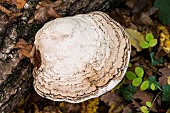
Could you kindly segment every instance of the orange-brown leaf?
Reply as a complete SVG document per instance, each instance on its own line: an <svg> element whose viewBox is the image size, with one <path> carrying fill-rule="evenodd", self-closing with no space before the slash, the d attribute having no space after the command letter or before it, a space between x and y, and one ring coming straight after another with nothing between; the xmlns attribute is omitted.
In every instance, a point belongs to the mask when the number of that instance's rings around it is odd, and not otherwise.
<svg viewBox="0 0 170 113"><path fill-rule="evenodd" d="M17 9L21 9L25 6L26 0L16 0L17 4L15 5L17 5Z"/></svg>

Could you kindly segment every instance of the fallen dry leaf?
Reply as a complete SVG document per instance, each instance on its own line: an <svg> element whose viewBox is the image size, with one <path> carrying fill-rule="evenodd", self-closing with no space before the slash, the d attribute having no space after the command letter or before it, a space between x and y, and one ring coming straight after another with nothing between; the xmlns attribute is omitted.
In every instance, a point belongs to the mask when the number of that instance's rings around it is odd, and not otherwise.
<svg viewBox="0 0 170 113"><path fill-rule="evenodd" d="M165 56L166 56L167 52L166 54L162 49L161 51L161 47L156 53L155 55L155 59L159 60L161 58Z"/></svg>
<svg viewBox="0 0 170 113"><path fill-rule="evenodd" d="M19 39L19 42L16 43L15 48L16 48L20 49L18 50L19 58L22 59L25 57L29 58L33 64L34 62L34 58L35 50L35 46L33 46L33 45L28 43L23 39Z"/></svg>
<svg viewBox="0 0 170 113"><path fill-rule="evenodd" d="M132 18L124 15L123 17L125 21L125 26L126 24L127 28L132 28L130 29L137 30L138 29L136 25L132 22Z"/></svg>
<svg viewBox="0 0 170 113"><path fill-rule="evenodd" d="M124 99L120 97L117 92L113 91L115 92L109 92L101 96L100 99L102 101L108 106L110 107L110 108L108 113L118 113L122 112L122 111L124 107L123 102L122 104L122 99Z"/></svg>
<svg viewBox="0 0 170 113"><path fill-rule="evenodd" d="M25 6L26 0L16 0L17 4L17 9L21 9Z"/></svg>
<svg viewBox="0 0 170 113"><path fill-rule="evenodd" d="M1 0L0 3L3 3L4 2L8 0Z"/></svg>
<svg viewBox="0 0 170 113"><path fill-rule="evenodd" d="M150 15L145 14L147 13L142 13L140 19L141 23L147 25L153 25L153 21L152 20L149 16Z"/></svg>
<svg viewBox="0 0 170 113"><path fill-rule="evenodd" d="M39 113L39 109L37 105L34 103L32 103L34 109L34 113Z"/></svg>
<svg viewBox="0 0 170 113"><path fill-rule="evenodd" d="M153 7L149 9L146 13L146 14L150 16L154 14L158 11L158 8Z"/></svg>
<svg viewBox="0 0 170 113"><path fill-rule="evenodd" d="M55 10L55 7L57 7L63 2L59 0L55 1L57 2L53 2L46 0L48 1L45 1L39 2L39 6L38 4L36 8L38 9L35 13L34 19L42 22L46 21L48 18L52 17L53 18L57 18L61 16L57 14Z"/></svg>
<svg viewBox="0 0 170 113"><path fill-rule="evenodd" d="M44 107L43 111L39 112L42 113L62 113L58 107L54 106L48 106Z"/></svg>
<svg viewBox="0 0 170 113"><path fill-rule="evenodd" d="M105 94L100 97L100 100L104 102L106 105L111 106L112 106L113 103L117 104L115 103L123 101L122 100L122 98L115 92L109 92Z"/></svg>
<svg viewBox="0 0 170 113"><path fill-rule="evenodd" d="M55 8L49 7L41 7L35 14L34 19L40 21L44 22L45 21L50 17L55 18L61 17L56 13L57 12L53 9Z"/></svg>
<svg viewBox="0 0 170 113"><path fill-rule="evenodd" d="M159 84L162 86L168 84L170 84L170 69L166 67L158 70L160 71L159 72L163 73L162 74L162 75L159 79Z"/></svg>
<svg viewBox="0 0 170 113"><path fill-rule="evenodd" d="M136 14L140 12L142 12L143 9L146 8L147 4L148 4L148 0L136 0L134 7L133 12Z"/></svg>
<svg viewBox="0 0 170 113"><path fill-rule="evenodd" d="M126 2L126 6L127 6L132 9L134 7L135 3L136 0L127 0Z"/></svg>
<svg viewBox="0 0 170 113"><path fill-rule="evenodd" d="M132 46L136 48L138 52L142 50L142 49L139 45L139 41L144 41L145 40L143 35L139 32L137 30L129 29L131 28L127 28L124 30L128 33L130 40L130 41L132 45Z"/></svg>
<svg viewBox="0 0 170 113"><path fill-rule="evenodd" d="M82 107L81 104L74 104L65 102L61 102L59 105L60 110L64 112L65 113L79 113L80 112Z"/></svg>
<svg viewBox="0 0 170 113"><path fill-rule="evenodd" d="M109 110L109 112L107 113L121 113L123 111L124 105L123 104L116 106L114 103Z"/></svg>
<svg viewBox="0 0 170 113"><path fill-rule="evenodd" d="M15 0L9 0L9 4L14 5L18 6L17 5L17 1Z"/></svg>
<svg viewBox="0 0 170 113"><path fill-rule="evenodd" d="M19 12L13 12L9 10L0 4L0 11L1 11L10 17L9 19L11 20L16 17L20 16L22 14Z"/></svg>
<svg viewBox="0 0 170 113"><path fill-rule="evenodd" d="M17 7L17 9L21 9L24 8L25 4L26 4L26 0L8 0L8 3L12 5L16 5Z"/></svg>
<svg viewBox="0 0 170 113"><path fill-rule="evenodd" d="M140 108L141 106L136 100L132 99L132 104L133 104L135 108L138 108L135 110L140 111Z"/></svg>
<svg viewBox="0 0 170 113"><path fill-rule="evenodd" d="M37 12L36 10L35 14L34 19L42 22L46 21L48 19L47 14L47 8L45 7L40 8Z"/></svg>
<svg viewBox="0 0 170 113"><path fill-rule="evenodd" d="M139 90L134 94L133 99L140 99L141 100L140 105L143 105L141 106L146 105L147 100L148 101L152 103L154 96L152 93L144 91ZM156 104L154 103L151 110L155 112L157 112L158 111L156 107Z"/></svg>
<svg viewBox="0 0 170 113"><path fill-rule="evenodd" d="M163 68L159 69L159 72L161 72L163 76L170 76L170 69L165 67L166 68Z"/></svg>
<svg viewBox="0 0 170 113"><path fill-rule="evenodd" d="M7 9L3 6L0 4L0 11L1 11L8 15L9 16L13 13L11 11Z"/></svg>
<svg viewBox="0 0 170 113"><path fill-rule="evenodd" d="M152 76L153 74L153 70L147 69L146 68L145 72L148 76Z"/></svg>
<svg viewBox="0 0 170 113"><path fill-rule="evenodd" d="M10 3L16 5L17 7L17 9L21 9L24 8L26 1L27 0L10 0Z"/></svg>
<svg viewBox="0 0 170 113"><path fill-rule="evenodd" d="M121 113L131 113L132 111L129 107L125 106L127 107L123 108L123 112Z"/></svg>
<svg viewBox="0 0 170 113"><path fill-rule="evenodd" d="M145 105L147 101L152 102L153 98L154 97L152 93L149 93L145 91L138 90L134 95L133 98L136 99L140 99L141 100L140 104L143 105Z"/></svg>
<svg viewBox="0 0 170 113"><path fill-rule="evenodd" d="M164 85L168 84L168 77L166 76L162 76L160 77L158 83L159 81L160 86L164 86Z"/></svg>

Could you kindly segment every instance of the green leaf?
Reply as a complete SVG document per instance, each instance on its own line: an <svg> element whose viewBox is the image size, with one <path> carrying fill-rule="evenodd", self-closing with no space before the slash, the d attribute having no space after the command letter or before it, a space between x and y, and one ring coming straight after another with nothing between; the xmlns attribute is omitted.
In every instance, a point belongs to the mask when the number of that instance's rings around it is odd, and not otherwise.
<svg viewBox="0 0 170 113"><path fill-rule="evenodd" d="M151 65L155 66L159 64L163 64L164 60L163 61L163 57L159 58L161 59L156 60L158 59L155 59L154 55L155 57L155 53L153 52L151 52L150 55L151 61Z"/></svg>
<svg viewBox="0 0 170 113"><path fill-rule="evenodd" d="M162 101L170 101L170 85L166 85L162 87L163 89Z"/></svg>
<svg viewBox="0 0 170 113"><path fill-rule="evenodd" d="M140 110L144 113L150 113L146 111L148 111L148 108L146 106L142 106L141 108L140 106Z"/></svg>
<svg viewBox="0 0 170 113"><path fill-rule="evenodd" d="M149 76L148 78L149 82L156 83L157 81L156 82L156 77L154 76Z"/></svg>
<svg viewBox="0 0 170 113"><path fill-rule="evenodd" d="M149 86L149 81L145 81L141 84L140 89L142 90L146 90Z"/></svg>
<svg viewBox="0 0 170 113"><path fill-rule="evenodd" d="M156 77L155 76L151 76L149 77L148 78L149 83L149 87L151 90L151 86L153 83L155 87L156 85L155 89L156 91L159 86L160 88L160 84L156 81Z"/></svg>
<svg viewBox="0 0 170 113"><path fill-rule="evenodd" d="M144 73L144 72L143 68L139 67L136 67L135 70L136 75L139 77L143 77Z"/></svg>
<svg viewBox="0 0 170 113"><path fill-rule="evenodd" d="M134 93L136 93L136 88L130 84L128 87L123 87L123 86L119 88L118 92L119 90L119 93L121 93L126 101L131 101Z"/></svg>
<svg viewBox="0 0 170 113"><path fill-rule="evenodd" d="M136 74L134 72L128 71L126 73L126 77L128 80L132 80L136 78Z"/></svg>
<svg viewBox="0 0 170 113"><path fill-rule="evenodd" d="M145 39L146 37L146 41L150 42L151 39L154 39L154 37L152 33L148 33L147 35L146 33Z"/></svg>
<svg viewBox="0 0 170 113"><path fill-rule="evenodd" d="M138 87L142 82L142 78L140 77L135 78L132 82L132 85L136 87Z"/></svg>
<svg viewBox="0 0 170 113"><path fill-rule="evenodd" d="M145 41L140 41L139 43L140 47L144 49L149 48L149 43Z"/></svg>
<svg viewBox="0 0 170 113"><path fill-rule="evenodd" d="M149 47L154 47L157 43L157 39L151 39L149 42Z"/></svg>
<svg viewBox="0 0 170 113"><path fill-rule="evenodd" d="M129 61L128 67L132 67L132 65Z"/></svg>
<svg viewBox="0 0 170 113"><path fill-rule="evenodd" d="M152 107L152 106L151 102L147 101L146 104L146 106L151 107Z"/></svg>
<svg viewBox="0 0 170 113"><path fill-rule="evenodd" d="M155 84L153 82L151 85L151 89L154 90L155 90Z"/></svg>
<svg viewBox="0 0 170 113"><path fill-rule="evenodd" d="M170 12L169 14L170 8L170 0L155 0L154 5L154 7L159 8L159 12L158 13L159 18L162 22L162 23L166 25L170 24Z"/></svg>

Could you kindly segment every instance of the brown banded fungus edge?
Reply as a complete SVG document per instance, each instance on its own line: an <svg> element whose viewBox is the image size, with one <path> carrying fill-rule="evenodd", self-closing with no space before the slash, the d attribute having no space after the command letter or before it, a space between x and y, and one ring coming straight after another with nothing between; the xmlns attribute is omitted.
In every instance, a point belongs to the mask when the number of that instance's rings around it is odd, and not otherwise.
<svg viewBox="0 0 170 113"><path fill-rule="evenodd" d="M40 95L46 98L56 101L65 101L73 103L78 103L93 98L98 97L103 94L112 89L122 80L127 69L130 56L131 47L129 39L123 28L106 14L101 12L92 12L88 14L81 14L74 16L70 17L58 18L47 23L38 31L35 37L35 43L36 49L40 52L41 60L41 64L39 68L34 68L34 87L36 92Z"/></svg>

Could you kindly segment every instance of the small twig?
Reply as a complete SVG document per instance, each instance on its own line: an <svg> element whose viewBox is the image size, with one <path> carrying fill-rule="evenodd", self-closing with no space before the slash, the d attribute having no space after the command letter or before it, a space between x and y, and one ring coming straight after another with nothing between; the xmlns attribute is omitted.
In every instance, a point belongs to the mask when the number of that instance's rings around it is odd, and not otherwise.
<svg viewBox="0 0 170 113"><path fill-rule="evenodd" d="M0 4L0 11L1 11L8 15L9 17L12 12L9 10L5 8L5 7Z"/></svg>
<svg viewBox="0 0 170 113"><path fill-rule="evenodd" d="M158 97L161 93L161 92L164 90L160 89L161 90L156 96L154 99L150 108L149 111L150 112L153 106L153 105Z"/></svg>
<svg viewBox="0 0 170 113"><path fill-rule="evenodd" d="M152 71L153 72L161 76L163 74L161 74L156 70L153 69L153 68L142 65L139 65L142 67Z"/></svg>
<svg viewBox="0 0 170 113"><path fill-rule="evenodd" d="M159 75L163 75L157 71L158 70L153 69L151 65L149 63L149 66L141 65L140 63L139 67L140 66L149 70L150 70L155 73ZM130 62L133 62L140 61L138 60L142 57L140 56L137 57L132 59L131 58Z"/></svg>

